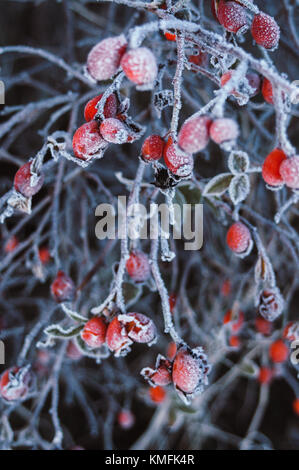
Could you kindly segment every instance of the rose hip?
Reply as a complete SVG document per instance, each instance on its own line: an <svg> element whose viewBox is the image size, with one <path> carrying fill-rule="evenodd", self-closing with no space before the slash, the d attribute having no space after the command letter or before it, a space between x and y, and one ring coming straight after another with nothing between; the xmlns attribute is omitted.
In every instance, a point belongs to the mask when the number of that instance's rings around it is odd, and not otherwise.
<svg viewBox="0 0 299 470"><path fill-rule="evenodd" d="M99 129L99 124L95 121L91 121L84 124L77 129L73 137L73 150L76 157L80 159L85 161L90 159L98 154L107 147L107 143L100 134Z"/></svg>
<svg viewBox="0 0 299 470"><path fill-rule="evenodd" d="M89 101L87 103L84 110L84 117L87 122L93 120L98 110L96 106L104 94L100 94ZM117 106L118 104L116 95L113 92L107 99L105 103L103 113L105 118L115 117L117 112Z"/></svg>
<svg viewBox="0 0 299 470"><path fill-rule="evenodd" d="M15 175L14 182L14 188L17 192L21 193L24 197L29 198L39 192L43 184L44 180L44 174L40 173L41 174L35 174L32 168L33 161L30 161L25 164L19 168Z"/></svg>
<svg viewBox="0 0 299 470"><path fill-rule="evenodd" d="M133 49L124 54L121 61L121 65L125 74L129 80L138 85L152 85L156 78L157 77L158 69L155 57L151 50L145 47L141 47L136 49Z"/></svg>
<svg viewBox="0 0 299 470"><path fill-rule="evenodd" d="M92 48L88 55L87 62L87 67L88 71L93 78L100 81L103 80L107 80L113 77L120 65L121 58L126 50L127 42L124 34L119 36L107 38L101 41Z"/></svg>
<svg viewBox="0 0 299 470"><path fill-rule="evenodd" d="M208 116L192 116L187 120L186 120L181 129L178 136L178 143L179 147L187 153L190 154L198 152L204 149L207 145L209 141L209 129L212 122Z"/></svg>

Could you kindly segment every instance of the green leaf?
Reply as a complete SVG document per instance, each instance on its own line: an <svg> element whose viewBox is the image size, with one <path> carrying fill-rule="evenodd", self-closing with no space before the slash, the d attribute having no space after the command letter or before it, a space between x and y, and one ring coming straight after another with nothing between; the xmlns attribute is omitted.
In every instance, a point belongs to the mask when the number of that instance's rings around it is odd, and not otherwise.
<svg viewBox="0 0 299 470"><path fill-rule="evenodd" d="M82 316L78 313L68 308L66 304L61 304L61 306L63 310L68 316L70 318L73 320L81 323L84 322L84 323L88 321L88 320L86 317Z"/></svg>
<svg viewBox="0 0 299 470"><path fill-rule="evenodd" d="M78 326L78 325L65 329L58 324L53 324L46 328L44 331L47 335L52 337L64 339L68 339L78 335L82 330L85 327L82 324Z"/></svg>
<svg viewBox="0 0 299 470"><path fill-rule="evenodd" d="M142 287L133 283L128 282L124 282L123 285L123 293L125 304L128 306L133 305L140 297L142 293Z"/></svg>
<svg viewBox="0 0 299 470"><path fill-rule="evenodd" d="M183 195L187 204L197 204L201 203L202 195L200 189L190 183L186 183L188 184L180 185L178 189Z"/></svg>
<svg viewBox="0 0 299 470"><path fill-rule="evenodd" d="M203 192L203 196L207 197L214 196L220 196L224 194L227 190L233 177L234 176L230 173L224 173L216 176L209 181L205 187Z"/></svg>

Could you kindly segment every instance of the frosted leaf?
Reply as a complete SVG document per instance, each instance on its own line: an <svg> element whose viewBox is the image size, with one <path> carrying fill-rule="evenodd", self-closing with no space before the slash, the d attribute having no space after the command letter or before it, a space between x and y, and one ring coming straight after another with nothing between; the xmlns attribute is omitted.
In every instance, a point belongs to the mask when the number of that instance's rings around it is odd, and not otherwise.
<svg viewBox="0 0 299 470"><path fill-rule="evenodd" d="M212 196L220 196L224 194L228 189L230 184L233 177L234 176L230 173L225 173L217 175L210 180L205 187L202 194L207 197Z"/></svg>
<svg viewBox="0 0 299 470"><path fill-rule="evenodd" d="M70 309L65 303L60 303L62 310L66 313L68 317L75 321L79 322L83 322L85 323L88 319L77 312Z"/></svg>
<svg viewBox="0 0 299 470"><path fill-rule="evenodd" d="M229 186L229 194L232 201L234 205L235 205L246 199L249 193L250 188L250 184L248 176L246 174L242 174L240 175L234 176Z"/></svg>
<svg viewBox="0 0 299 470"><path fill-rule="evenodd" d="M174 101L173 92L174 91L166 89L155 93L154 96L154 105L156 109L160 112L161 111L165 108L169 106L173 106Z"/></svg>
<svg viewBox="0 0 299 470"><path fill-rule="evenodd" d="M235 175L242 173L246 173L248 171L249 167L249 158L247 153L246 152L238 151L234 151L230 153L228 160L228 166L231 172Z"/></svg>
<svg viewBox="0 0 299 470"><path fill-rule="evenodd" d="M47 334L47 335L55 338L64 339L68 339L78 335L84 327L84 325L78 325L65 329L58 324L53 324L49 326L43 332Z"/></svg>

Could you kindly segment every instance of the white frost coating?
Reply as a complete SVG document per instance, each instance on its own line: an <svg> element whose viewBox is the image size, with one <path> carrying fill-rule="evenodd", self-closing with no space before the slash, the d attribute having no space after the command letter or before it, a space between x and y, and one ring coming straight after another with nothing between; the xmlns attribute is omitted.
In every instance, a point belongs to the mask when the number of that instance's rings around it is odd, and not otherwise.
<svg viewBox="0 0 299 470"><path fill-rule="evenodd" d="M233 141L237 139L239 135L239 127L236 121L228 118L222 118L215 120L212 124L210 128L210 136L216 143L221 144L228 141Z"/></svg>
<svg viewBox="0 0 299 470"><path fill-rule="evenodd" d="M133 322L134 324L133 328L127 333L129 338L135 342L146 343L154 344L156 337L156 328L154 324L151 319L141 313L131 313L118 315L118 319L122 324L127 325Z"/></svg>
<svg viewBox="0 0 299 470"><path fill-rule="evenodd" d="M178 138L178 145L186 152L192 154L200 151L204 149L208 143L209 139L209 126L211 122L210 118L206 116L199 116L195 117L191 116L183 125L179 133Z"/></svg>
<svg viewBox="0 0 299 470"><path fill-rule="evenodd" d="M192 173L194 164L192 155L188 154L179 148L178 144L171 144L166 151L165 157L165 161L168 167L172 173L178 176L183 177L187 177Z"/></svg>
<svg viewBox="0 0 299 470"><path fill-rule="evenodd" d="M110 37L103 40L94 46L91 50L88 55L87 62L87 67L88 71L93 78L97 80L107 80L111 78L116 72L119 66L122 55L126 49L127 43L125 36L123 34L116 37Z"/></svg>
<svg viewBox="0 0 299 470"><path fill-rule="evenodd" d="M156 59L154 55L151 50L145 47L139 47L141 48L134 49L128 52L123 56L121 61L121 65L126 76L134 83L138 85L144 85L153 83L157 76L158 70Z"/></svg>

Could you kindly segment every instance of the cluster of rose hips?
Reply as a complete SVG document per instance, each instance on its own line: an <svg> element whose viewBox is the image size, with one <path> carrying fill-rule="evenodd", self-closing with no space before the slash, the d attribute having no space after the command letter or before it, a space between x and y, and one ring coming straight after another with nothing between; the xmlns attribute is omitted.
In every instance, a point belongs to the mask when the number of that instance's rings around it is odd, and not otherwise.
<svg viewBox="0 0 299 470"><path fill-rule="evenodd" d="M246 8L236 0L237 1L225 0L212 0L211 5L212 11L215 18L226 30L232 33L236 33L246 31L250 25L248 12ZM280 33L280 28L274 19L270 16L260 11L259 13L255 14L251 26L251 33L253 38L257 44L267 49L275 49L279 43Z"/></svg>
<svg viewBox="0 0 299 470"><path fill-rule="evenodd" d="M272 152L271 151L264 161L262 169L262 175L264 180L267 184L270 189L277 189L281 188L284 184L288 187L292 189L299 189L299 156L297 155L288 157L281 149L275 148Z"/></svg>

